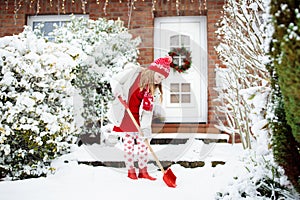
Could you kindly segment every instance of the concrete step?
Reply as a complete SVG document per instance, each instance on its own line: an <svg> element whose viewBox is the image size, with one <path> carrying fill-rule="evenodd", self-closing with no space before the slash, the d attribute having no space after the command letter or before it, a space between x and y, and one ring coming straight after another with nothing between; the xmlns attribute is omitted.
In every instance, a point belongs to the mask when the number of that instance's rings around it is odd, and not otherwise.
<svg viewBox="0 0 300 200"><path fill-rule="evenodd" d="M167 168L172 165L177 164L190 168L208 166L214 167L218 165L223 165L229 160L236 158L238 154L243 148L241 144L232 144L221 142L213 142L205 143L204 140L212 140L216 141L228 139L227 135L221 135L212 134L214 135L176 134L171 135L169 134L159 134L153 136L157 141L161 139L166 141L167 144L161 144L155 143L151 145L156 155L164 167ZM119 168L125 168L123 146L122 142L119 139L116 144L112 145L102 144L82 145L74 156L74 159L79 163L94 166L105 166ZM148 163L156 165L155 159L149 151L149 161ZM137 146L136 145L134 151L135 157L135 161L137 161Z"/></svg>
<svg viewBox="0 0 300 200"><path fill-rule="evenodd" d="M175 161L177 162L171 161L160 161L161 164L165 170L171 166L171 165L178 164L186 168L192 168L203 167L205 166L205 162L203 161ZM80 161L77 163L96 167L99 166L103 166L117 168L125 168L125 162L121 161ZM215 167L218 165L223 165L227 162L221 161L211 161L210 164L211 167ZM156 162L151 160L151 161L148 162L148 164L153 164L158 167L156 163ZM134 164L136 168L138 168L138 164L136 161Z"/></svg>
<svg viewBox="0 0 300 200"><path fill-rule="evenodd" d="M203 141L205 144L212 143L227 143L229 140L229 136L226 134L205 133L160 133L158 134L154 134L152 140L151 139L151 144L177 144L184 144L190 139L194 139Z"/></svg>
<svg viewBox="0 0 300 200"><path fill-rule="evenodd" d="M202 140L205 144L212 143L228 143L229 139L230 139L228 134L206 133L156 133L158 134L153 134L153 137L151 141L151 145L175 144L185 144L188 140L189 139L194 138L198 140ZM108 143L109 145L113 145L117 143L121 138L121 134L119 133L115 133L111 132L113 133L108 133L86 134L82 134L78 140L78 144L79 146L83 144L89 145L96 144Z"/></svg>

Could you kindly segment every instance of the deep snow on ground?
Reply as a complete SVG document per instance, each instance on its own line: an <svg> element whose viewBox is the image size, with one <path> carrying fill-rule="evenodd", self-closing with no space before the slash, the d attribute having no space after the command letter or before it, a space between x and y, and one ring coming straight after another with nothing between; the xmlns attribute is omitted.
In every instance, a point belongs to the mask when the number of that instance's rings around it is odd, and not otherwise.
<svg viewBox="0 0 300 200"><path fill-rule="evenodd" d="M176 145L151 145L161 160L168 160L169 158L174 160L201 161L205 162L204 167L192 168L185 168L176 163L170 167L177 178L177 188L169 188L162 179L163 175L153 163L148 166L150 174L157 178L156 182L142 179L134 180L127 178L127 172L125 168L117 168L101 166L94 167L82 164L78 164L78 161L110 160L115 161L122 160L121 144L111 147L100 145L93 145L89 146L83 145L74 149L72 153L63 156L53 162L53 165L56 169L56 173L44 178L39 178L16 181L4 181L0 182L0 188L1 200L33 200L37 199L50 200L71 200L94 199L109 199L148 200L168 198L173 200L182 199L197 200L202 199L207 200L214 199L215 194L232 180L234 176L241 175L246 172L238 158L243 152L241 144L216 143L204 144L201 140L190 139L186 144ZM211 161L226 161L226 165L211 166Z"/></svg>

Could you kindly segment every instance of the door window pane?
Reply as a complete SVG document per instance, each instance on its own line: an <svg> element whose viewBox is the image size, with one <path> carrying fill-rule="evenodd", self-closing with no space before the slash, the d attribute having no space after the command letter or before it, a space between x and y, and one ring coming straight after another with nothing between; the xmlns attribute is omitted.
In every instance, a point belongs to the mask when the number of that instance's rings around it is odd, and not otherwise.
<svg viewBox="0 0 300 200"><path fill-rule="evenodd" d="M188 49L190 48L190 36L184 35L173 35L175 36L170 36L170 48L172 51L172 48L179 48L184 47Z"/></svg>
<svg viewBox="0 0 300 200"><path fill-rule="evenodd" d="M191 103L190 94L182 94L181 97L181 102L184 103Z"/></svg>
<svg viewBox="0 0 300 200"><path fill-rule="evenodd" d="M179 99L179 95L177 94L171 94L171 103L180 103Z"/></svg>
<svg viewBox="0 0 300 200"><path fill-rule="evenodd" d="M170 90L170 91L174 93L175 92L179 92L180 91L179 88L179 83L171 83L170 87L171 85Z"/></svg>
<svg viewBox="0 0 300 200"><path fill-rule="evenodd" d="M191 103L191 87L190 83L171 83L170 86L170 103Z"/></svg>
<svg viewBox="0 0 300 200"><path fill-rule="evenodd" d="M183 83L181 84L182 90L182 92L190 92L190 83Z"/></svg>
<svg viewBox="0 0 300 200"><path fill-rule="evenodd" d="M170 46L173 47L177 46L175 47L179 46L179 35L174 35L176 36L171 36L170 39Z"/></svg>
<svg viewBox="0 0 300 200"><path fill-rule="evenodd" d="M173 56L173 63L176 65L181 65L181 60L180 56Z"/></svg>
<svg viewBox="0 0 300 200"><path fill-rule="evenodd" d="M181 46L188 47L190 46L190 37L185 35L181 35Z"/></svg>

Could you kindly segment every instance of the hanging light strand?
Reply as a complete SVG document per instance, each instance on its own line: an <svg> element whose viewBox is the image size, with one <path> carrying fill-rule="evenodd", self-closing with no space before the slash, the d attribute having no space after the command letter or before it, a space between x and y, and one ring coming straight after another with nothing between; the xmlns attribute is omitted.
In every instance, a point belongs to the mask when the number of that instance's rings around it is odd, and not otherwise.
<svg viewBox="0 0 300 200"><path fill-rule="evenodd" d="M154 18L154 13L156 10L155 6L156 8L156 0L152 0L152 18Z"/></svg>
<svg viewBox="0 0 300 200"><path fill-rule="evenodd" d="M65 7L65 0L62 0L62 7L61 5L62 9L62 11L65 15L66 14Z"/></svg>
<svg viewBox="0 0 300 200"><path fill-rule="evenodd" d="M180 6L179 8L180 1L178 0L176 0L176 11L178 16L180 13Z"/></svg>
<svg viewBox="0 0 300 200"><path fill-rule="evenodd" d="M83 15L84 14L86 14L86 7L87 1L85 0L81 0L82 6Z"/></svg>
<svg viewBox="0 0 300 200"><path fill-rule="evenodd" d="M202 14L204 13L202 12L207 10L206 4L206 0L199 0L199 13Z"/></svg>
<svg viewBox="0 0 300 200"><path fill-rule="evenodd" d="M36 9L36 14L40 14L39 13L41 7L40 6L40 1L38 0L37 1L36 7L37 11Z"/></svg>
<svg viewBox="0 0 300 200"><path fill-rule="evenodd" d="M6 8L7 11L8 9L8 0L5 0Z"/></svg>
<svg viewBox="0 0 300 200"><path fill-rule="evenodd" d="M20 9L22 5L22 0L20 0L17 4L17 0L15 0L14 3L14 11L15 25L16 23L16 19L18 18L17 14ZM8 0L7 2L7 7L8 5Z"/></svg>
<svg viewBox="0 0 300 200"><path fill-rule="evenodd" d="M14 0L14 17L17 18L17 14L21 7L29 2L29 6L31 9L33 5L36 4L36 14L39 14L40 12L41 7L40 0L18 0ZM57 10L59 15L61 11L65 14L66 12L66 5L67 1L65 0L58 0ZM207 0L198 0L198 6L199 12L201 16L205 10L206 12L207 8ZM130 16L132 15L132 11L136 9L136 5L135 3L139 1L137 0L127 0L128 4L128 15ZM185 5L181 6L181 4L187 2L185 1L181 2L181 0L176 0L175 2L175 6L177 15L180 15L180 9L186 9ZM86 8L87 2L88 0L81 0L81 8L83 12L83 14L86 14ZM152 16L154 19L154 13L156 12L157 0L152 0ZM105 14L106 16L107 14L107 7L110 1L109 0L105 0L104 3L103 10ZM9 0L4 0L6 6L5 9L8 10L9 8ZM91 1L95 1L97 5L100 5L101 0L90 0ZM50 7L54 6L53 5L53 0L49 0ZM194 5L197 1L191 0L189 1ZM167 2L172 4L172 0L167 0ZM74 4L75 4L75 0L69 0ZM119 4L120 3L124 2L121 0L119 0ZM144 0L140 1L144 2Z"/></svg>
<svg viewBox="0 0 300 200"><path fill-rule="evenodd" d="M109 1L107 0L105 0L104 6L103 9L105 15L107 15L107 12L106 12Z"/></svg>

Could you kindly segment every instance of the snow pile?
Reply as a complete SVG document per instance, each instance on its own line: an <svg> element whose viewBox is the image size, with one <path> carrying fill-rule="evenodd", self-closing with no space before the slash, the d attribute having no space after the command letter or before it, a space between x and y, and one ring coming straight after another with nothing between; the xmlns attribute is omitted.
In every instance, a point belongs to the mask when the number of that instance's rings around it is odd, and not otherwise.
<svg viewBox="0 0 300 200"><path fill-rule="evenodd" d="M246 171L240 167L241 163L237 161L233 158L224 165L219 165L213 167L206 163L204 167L192 168L185 168L177 164L170 166L177 178L177 188L169 188L163 181L162 172L157 170L158 168L152 164L148 164L149 173L158 179L155 181L151 181L143 179L133 180L127 178L127 172L126 168L116 168L99 166L95 167L86 165L78 164L77 159L82 156L85 161L89 156L84 154L84 145L76 149L73 153L62 156L53 162L53 167L58 169L56 173L43 178L28 179L20 181L6 181L0 182L0 187L1 199L6 200L24 200L41 199L45 200L62 199L74 200L91 199L121 199L140 200L167 199L178 200L182 199L197 200L201 199L208 200L214 199L215 193L225 186L231 178L233 173ZM243 153L241 144L235 144L230 148L231 144L226 144L230 147L227 150L227 155L235 154L236 155ZM198 151L198 147L192 144L190 151ZM187 156L192 157L188 151L183 157ZM224 154L223 159L229 159ZM212 157L219 156L213 153ZM218 144L215 149L219 149ZM160 145L152 145L154 147ZM174 148L178 145L173 145Z"/></svg>
<svg viewBox="0 0 300 200"><path fill-rule="evenodd" d="M38 38L28 27L24 32L18 35L0 38L0 108L1 112L0 123L0 168L1 176L5 176L16 179L38 176L45 174L51 169L49 162L53 159L64 153L69 151L70 144L74 142L75 136L79 132L74 123L73 110L73 95L75 88L71 85L75 77L74 70L77 66L76 60L85 54L69 45L48 43L44 39Z"/></svg>

